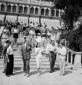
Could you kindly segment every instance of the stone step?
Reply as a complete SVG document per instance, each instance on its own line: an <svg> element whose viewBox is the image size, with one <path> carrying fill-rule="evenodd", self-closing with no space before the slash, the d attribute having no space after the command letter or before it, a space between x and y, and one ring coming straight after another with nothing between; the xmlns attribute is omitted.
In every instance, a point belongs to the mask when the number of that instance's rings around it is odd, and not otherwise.
<svg viewBox="0 0 82 85"><path fill-rule="evenodd" d="M23 63L23 61L19 62L14 62L14 65L22 65ZM43 60L41 64L46 66L49 65L49 62L43 62ZM32 66L36 65L36 62L30 62L30 65L34 65ZM3 62L0 62L0 66L4 64Z"/></svg>
<svg viewBox="0 0 82 85"><path fill-rule="evenodd" d="M50 68L49 64L48 66L45 66L41 65L40 68L43 69L49 69ZM14 68L23 68L23 64L21 65L14 65ZM30 69L37 69L37 66L35 65L30 65ZM4 67L3 65L0 65L0 70L5 68Z"/></svg>
<svg viewBox="0 0 82 85"><path fill-rule="evenodd" d="M20 57L15 56L14 59L15 60L21 60L22 59L21 55ZM46 57L41 57L43 58L41 59L45 61L50 59ZM36 57L33 57L32 55L31 60L36 60Z"/></svg>

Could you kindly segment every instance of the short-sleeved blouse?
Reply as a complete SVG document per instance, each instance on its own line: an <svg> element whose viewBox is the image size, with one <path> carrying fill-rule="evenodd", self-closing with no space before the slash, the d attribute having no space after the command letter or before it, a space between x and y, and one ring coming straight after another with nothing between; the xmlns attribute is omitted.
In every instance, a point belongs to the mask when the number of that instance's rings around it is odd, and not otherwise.
<svg viewBox="0 0 82 85"><path fill-rule="evenodd" d="M7 49L7 54L9 55L13 55L13 49L10 45Z"/></svg>

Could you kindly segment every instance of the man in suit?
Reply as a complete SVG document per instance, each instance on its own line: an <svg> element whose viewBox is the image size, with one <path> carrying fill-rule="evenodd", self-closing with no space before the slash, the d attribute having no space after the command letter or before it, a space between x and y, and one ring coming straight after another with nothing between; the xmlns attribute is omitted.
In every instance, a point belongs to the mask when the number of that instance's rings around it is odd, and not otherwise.
<svg viewBox="0 0 82 85"><path fill-rule="evenodd" d="M24 71L27 76L28 78L29 76L30 68L29 64L31 56L31 46L32 48L31 43L29 36L26 38L26 35L24 38L24 42L21 48L21 50L23 62L24 67L23 68ZM27 40L27 38L28 38L28 39Z"/></svg>
<svg viewBox="0 0 82 85"><path fill-rule="evenodd" d="M57 48L54 41L52 40L50 41L52 42L47 44L47 48L46 49L49 54L49 58L50 66L50 73L54 72L54 67L56 59L56 50Z"/></svg>

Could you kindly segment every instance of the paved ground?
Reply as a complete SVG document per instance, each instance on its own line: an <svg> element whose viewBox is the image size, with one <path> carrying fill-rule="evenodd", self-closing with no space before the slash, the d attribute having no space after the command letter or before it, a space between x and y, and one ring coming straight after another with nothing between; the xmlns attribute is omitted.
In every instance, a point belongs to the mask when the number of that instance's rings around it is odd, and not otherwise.
<svg viewBox="0 0 82 85"><path fill-rule="evenodd" d="M70 71L70 70L65 72L67 73L67 74L63 76L60 76L59 73L58 69L57 71L53 73L48 73L50 72L46 71L41 72L41 75L39 75L35 72L37 71L32 71L31 74L31 76L29 77L24 76L24 73L23 72L19 72L15 73L16 74L10 77L6 77L2 72L1 70L0 73L0 85L82 85L82 68L81 68L77 70L74 70Z"/></svg>

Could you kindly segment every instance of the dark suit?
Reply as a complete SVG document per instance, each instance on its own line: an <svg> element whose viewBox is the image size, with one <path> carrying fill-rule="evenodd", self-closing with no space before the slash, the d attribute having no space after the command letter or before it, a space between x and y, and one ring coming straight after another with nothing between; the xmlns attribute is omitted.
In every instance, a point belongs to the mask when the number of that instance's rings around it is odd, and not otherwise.
<svg viewBox="0 0 82 85"><path fill-rule="evenodd" d="M56 53L55 53L52 51L50 51L49 62L50 60L50 72L53 72L54 70L54 66L56 59Z"/></svg>
<svg viewBox="0 0 82 85"><path fill-rule="evenodd" d="M24 72L29 74L30 68L29 64L31 56L31 43L30 42L26 42L26 47L24 42L21 48L22 56L24 66L23 70L24 68Z"/></svg>

